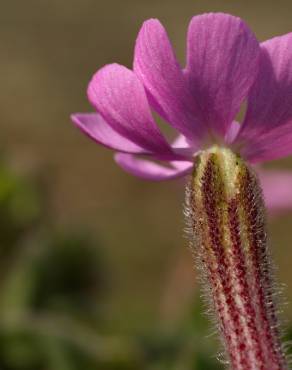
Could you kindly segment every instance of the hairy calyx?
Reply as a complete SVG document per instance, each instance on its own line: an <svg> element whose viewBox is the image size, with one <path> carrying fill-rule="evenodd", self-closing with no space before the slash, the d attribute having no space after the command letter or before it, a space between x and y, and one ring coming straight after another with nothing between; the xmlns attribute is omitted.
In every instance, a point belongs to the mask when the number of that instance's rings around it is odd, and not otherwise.
<svg viewBox="0 0 292 370"><path fill-rule="evenodd" d="M198 261L198 265L203 274L205 287L214 311L231 369L238 370L274 370L287 369L285 358L281 346L275 304L273 300L271 275L267 250L266 231L262 193L256 176L252 169L237 155L227 148L214 147L200 154L196 160L192 177L187 189L187 204L186 213L195 255Z"/></svg>

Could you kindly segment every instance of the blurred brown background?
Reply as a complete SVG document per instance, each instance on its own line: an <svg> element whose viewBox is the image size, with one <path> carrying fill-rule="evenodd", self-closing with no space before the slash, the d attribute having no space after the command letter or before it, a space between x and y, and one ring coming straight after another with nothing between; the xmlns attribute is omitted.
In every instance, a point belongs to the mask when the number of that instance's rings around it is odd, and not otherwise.
<svg viewBox="0 0 292 370"><path fill-rule="evenodd" d="M0 146L9 165L18 173L41 173L45 179L47 191L46 203L58 228L73 229L80 225L100 241L107 262L110 267L111 291L104 303L107 307L108 319L115 321L119 332L135 329L154 327L164 322L168 326L183 316L189 301L197 287L191 259L183 233L182 205L184 197L184 182L150 183L142 181L122 172L113 162L111 152L91 142L70 123L69 116L71 112L92 110L86 99L86 88L91 75L106 63L116 62L131 67L135 39L142 22L151 17L159 18L167 29L181 61L184 61L186 31L188 22L193 15L210 11L223 11L243 17L261 40L292 31L291 17L292 1L265 1L167 0L25 0L1 1L0 26L1 135ZM291 239L292 217L290 213L273 219L270 226L272 237L272 246L279 269L280 281L288 285L287 294L292 302L292 256ZM292 160L284 160L275 165L292 168ZM292 320L291 302L286 308L287 315Z"/></svg>

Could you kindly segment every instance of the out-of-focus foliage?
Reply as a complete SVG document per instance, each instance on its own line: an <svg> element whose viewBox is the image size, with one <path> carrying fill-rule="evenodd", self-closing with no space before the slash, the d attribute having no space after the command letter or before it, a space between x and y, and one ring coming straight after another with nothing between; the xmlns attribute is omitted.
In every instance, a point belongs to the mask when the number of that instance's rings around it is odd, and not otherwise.
<svg viewBox="0 0 292 370"><path fill-rule="evenodd" d="M56 370L91 369L136 369L138 355L133 344L106 332L105 325L106 310L103 304L103 299L109 289L105 264L98 244L78 230L67 232L56 231L52 221L42 207L44 203L42 197L42 191L37 184L17 176L1 163L0 170L0 239L1 243L0 256L1 275L0 292L0 368L4 370L17 370L52 369Z"/></svg>
<svg viewBox="0 0 292 370"><path fill-rule="evenodd" d="M197 299L184 321L174 332L166 333L159 327L153 332L127 334L127 337L116 334L114 324L109 322L106 303L106 297L111 288L110 277L111 273L98 242L87 236L79 229L68 231L57 231L53 221L45 207L44 191L38 184L16 175L4 165L0 165L0 238L1 242L0 259L1 274L0 289L0 369L5 370L90 370L98 369L111 370L216 370L223 368L213 355L217 351L212 339L201 341L208 333L208 326L206 320L202 315L202 308ZM132 320L129 316L124 320Z"/></svg>

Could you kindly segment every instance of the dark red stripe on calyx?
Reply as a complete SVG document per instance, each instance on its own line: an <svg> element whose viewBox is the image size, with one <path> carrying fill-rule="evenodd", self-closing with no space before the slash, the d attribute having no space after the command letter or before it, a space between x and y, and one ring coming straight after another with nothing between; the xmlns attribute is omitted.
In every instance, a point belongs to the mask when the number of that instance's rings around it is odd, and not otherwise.
<svg viewBox="0 0 292 370"><path fill-rule="evenodd" d="M191 183L187 193L187 212L194 250L199 267L205 280L205 288L212 304L231 369L238 370L282 370L287 369L285 358L280 344L275 305L272 298L272 285L267 253L265 221L263 215L263 202L259 185L256 177L253 172L238 156L226 149L215 148L201 154L194 165L194 170Z"/></svg>
<svg viewBox="0 0 292 370"><path fill-rule="evenodd" d="M260 333L257 328L256 323L256 314L252 302L252 291L249 282L249 278L247 270L244 251L240 234L240 223L238 215L238 207L239 209L238 198L230 200L228 210L230 235L231 241L231 248L234 258L234 273L236 277L239 290L237 293L240 297L243 307L241 314L243 315L246 322L246 330L251 343L245 343L243 350L247 356L251 355L258 369L264 369L264 362L263 349L260 340Z"/></svg>
<svg viewBox="0 0 292 370"><path fill-rule="evenodd" d="M249 243L249 247L248 254L252 268L251 275L253 281L252 288L254 293L253 298L257 313L257 321L261 331L261 339L264 345L266 358L268 365L265 369L270 370L278 370L287 368L284 354L281 347L279 330L275 304L273 300L273 285L267 246L266 228L264 216L264 205L261 192L258 181L252 172L246 171L242 177L240 193L243 207L246 219L246 232Z"/></svg>
<svg viewBox="0 0 292 370"><path fill-rule="evenodd" d="M211 155L207 163L205 172L202 178L202 193L204 206L207 218L210 241L210 246L216 259L217 264L216 275L222 286L221 294L223 294L225 299L225 309L228 313L229 319L225 319L222 326L225 329L224 336L230 351L234 351L238 356L229 355L231 363L238 368L246 370L250 368L246 357L245 346L246 339L243 333L244 329L240 320L240 313L237 307L234 297L234 290L232 284L232 267L229 263L224 242L225 223L224 214L227 203L223 179L220 167L216 161L217 159L215 155Z"/></svg>

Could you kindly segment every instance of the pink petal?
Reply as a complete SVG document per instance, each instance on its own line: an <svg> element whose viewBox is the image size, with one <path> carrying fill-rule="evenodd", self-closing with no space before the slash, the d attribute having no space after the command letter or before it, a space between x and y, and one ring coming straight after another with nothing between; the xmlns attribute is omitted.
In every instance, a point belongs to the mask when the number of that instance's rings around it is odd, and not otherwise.
<svg viewBox="0 0 292 370"><path fill-rule="evenodd" d="M178 135L175 139L172 144L172 148L182 148L186 149L190 148L190 146L188 142L186 137L183 135Z"/></svg>
<svg viewBox="0 0 292 370"><path fill-rule="evenodd" d="M88 87L88 96L90 101L111 127L121 135L134 142L138 145L150 151L158 153L168 153L172 151L155 123L152 117L145 91L143 86L134 73L125 67L115 64L106 66L97 72L93 77Z"/></svg>
<svg viewBox="0 0 292 370"><path fill-rule="evenodd" d="M202 15L196 16L191 20L188 31L187 50L187 60L186 75L189 81L194 94L203 112L204 123L217 134L224 136L228 128L233 120L256 77L258 68L259 45L255 37L243 21L239 18L230 15L219 13L211 13Z"/></svg>
<svg viewBox="0 0 292 370"><path fill-rule="evenodd" d="M269 40L261 44L261 50L260 67L258 77L250 93L246 117L239 133L237 140L238 143L242 143L243 148L242 153L248 158L255 162L265 160L276 159L292 153L292 46L292 33Z"/></svg>
<svg viewBox="0 0 292 370"><path fill-rule="evenodd" d="M189 139L198 142L205 132L204 128L198 122L196 104L187 86L184 75L174 53L167 34L165 30L158 20L150 19L144 23L137 38L135 50L134 65L134 70L136 74L141 80L146 88L150 96L150 101L155 110L168 121L175 128L183 134Z"/></svg>
<svg viewBox="0 0 292 370"><path fill-rule="evenodd" d="M190 146L189 140L183 135L178 135L171 145L172 148L174 153L181 156L181 158L174 158L174 160L177 159L180 161L192 161L194 156L196 155L196 153L202 148L198 145L194 145L193 142Z"/></svg>
<svg viewBox="0 0 292 370"><path fill-rule="evenodd" d="M249 139L245 138L245 142L244 142L239 150L242 156L252 163L258 163L278 159L286 156L292 154L292 122L285 125L280 126L266 133L259 133L254 137Z"/></svg>
<svg viewBox="0 0 292 370"><path fill-rule="evenodd" d="M266 204L268 208L275 210L279 210L292 209L292 171L261 170L259 173L260 180L262 185Z"/></svg>
<svg viewBox="0 0 292 370"><path fill-rule="evenodd" d="M233 121L228 130L226 133L225 137L225 141L228 145L229 144L233 143L237 136L240 129L240 125L239 122L235 121Z"/></svg>
<svg viewBox="0 0 292 370"><path fill-rule="evenodd" d="M106 122L99 114L95 113L76 113L71 116L72 120L79 129L96 142L103 145L108 148L123 152L132 153L142 153L146 154L148 152L146 150L124 137L111 128Z"/></svg>
<svg viewBox="0 0 292 370"><path fill-rule="evenodd" d="M149 180L156 181L168 180L184 176L192 171L193 166L193 162L170 162L171 167L167 167L151 161L146 159L140 159L140 158L130 154L120 153L115 153L115 160L120 167L127 172L135 176L145 179Z"/></svg>

